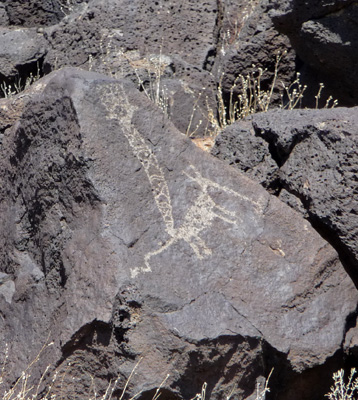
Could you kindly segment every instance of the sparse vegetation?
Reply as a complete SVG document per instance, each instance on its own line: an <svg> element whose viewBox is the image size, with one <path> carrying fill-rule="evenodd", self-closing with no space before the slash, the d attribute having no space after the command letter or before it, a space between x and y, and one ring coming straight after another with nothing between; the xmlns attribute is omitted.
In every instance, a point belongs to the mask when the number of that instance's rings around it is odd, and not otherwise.
<svg viewBox="0 0 358 400"><path fill-rule="evenodd" d="M239 74L230 88L229 99L228 103L224 101L224 91L222 86L223 74L218 82L217 102L217 114L208 108L208 116L212 125L215 127L215 136L221 132L224 128L238 120L243 119L248 116L260 112L266 112L273 106L273 95L277 85L279 67L281 59L287 54L285 52L276 56L275 67L271 84L267 90L262 88L262 78L266 70L260 67L252 66L257 71L245 75ZM281 82L283 90L281 93L281 104L278 108L291 110L302 107L302 100L307 86L300 83L300 74L296 73L296 78L290 85L286 86ZM336 107L339 103L330 96L327 100L324 108ZM319 109L319 102L324 86L321 82L317 95L315 96L316 102L316 109Z"/></svg>
<svg viewBox="0 0 358 400"><path fill-rule="evenodd" d="M39 381L37 385L33 385L29 384L29 380L31 376L31 369L39 360L41 355L45 349L53 345L53 343L48 343L43 346L38 354L35 358L25 369L20 376L15 382L8 390L4 390L3 387L6 368L9 355L7 345L5 348L5 354L0 374L0 398L2 400L35 400L39 399L44 400L54 399L53 395L51 394L52 384L48 385L47 389L44 394L40 395L39 393L41 385L45 376L48 371L49 367L46 368ZM51 382L54 383L56 379L56 374Z"/></svg>
<svg viewBox="0 0 358 400"><path fill-rule="evenodd" d="M286 87L278 78L280 63L286 52L276 56L272 80L268 88L264 89L262 83L263 77L267 70L260 67L252 66L253 71L245 75L239 73L230 88L228 96L224 91L222 83L224 78L224 73L220 76L217 89L216 100L216 109L210 106L206 98L206 109L200 106L199 102L202 98L202 93L191 93L193 97L193 106L191 114L188 118L188 123L185 135L192 138L203 123L205 124L204 137L215 137L227 126L250 115L260 112L266 112L273 107L291 110L302 107L302 100L307 87L300 82L300 74L297 72L296 79ZM162 110L164 114L170 117L168 90L163 83L163 76L165 69L169 64L167 57L162 54L163 43L158 54L142 58L135 51L127 52L116 47L114 39L118 31L101 38L100 49L100 61L108 75L118 78L122 72L115 69L109 60L113 60L113 55L130 66L136 77L139 89ZM281 105L273 102L273 96L276 91L281 91ZM316 96L316 108L318 108L324 85L320 84L319 90ZM324 108L337 106L338 102L330 96ZM200 113L199 122L193 126L194 115ZM89 70L95 69L93 61L90 57L89 64ZM250 1L250 8L255 7Z"/></svg>
<svg viewBox="0 0 358 400"><path fill-rule="evenodd" d="M3 97L8 98L13 96L27 89L35 82L40 79L41 75L39 64L37 64L37 69L36 74L31 73L24 79L23 79L19 76L12 84L10 83L3 82L0 84L0 88L3 95Z"/></svg>
<svg viewBox="0 0 358 400"><path fill-rule="evenodd" d="M333 374L334 385L331 387L330 392L325 396L332 400L353 400L357 399L358 391L358 377L355 378L356 371L354 367L350 373L347 384L344 380L344 370L342 369L338 371Z"/></svg>
<svg viewBox="0 0 358 400"><path fill-rule="evenodd" d="M113 66L111 62L113 59L113 55L117 58L121 67L123 62L130 66L136 77L139 89L144 92L147 98L153 102L162 110L164 114L168 116L168 101L167 88L162 83L163 74L169 63L167 57L162 55L162 46L161 44L159 54L153 54L145 58L141 58L139 52L133 51L126 52L121 48L116 47L114 40L117 35L121 35L120 32L115 31L107 36L102 36L100 43L100 61L106 74L117 79L121 77L122 71L118 70L120 68L117 63ZM89 70L95 70L93 57L89 58ZM142 76L140 70L144 71L147 77L146 82Z"/></svg>
<svg viewBox="0 0 358 400"><path fill-rule="evenodd" d="M56 372L51 381L44 386L44 378L51 367L47 367L36 385L29 384L31 375L31 369L40 359L45 350L54 344L51 342L44 345L34 359L25 369L9 390L3 388L8 359L9 359L8 346L5 346L5 353L0 372L0 400L53 400L57 399L57 395L53 389L55 382L59 379ZM344 370L342 369L333 374L333 379L334 383L326 395L329 400L358 400L358 377L355 377L357 371L352 368L347 382L344 381ZM99 396L94 385L91 386L91 393L88 393L88 400L112 400L121 378L118 376L114 381L110 381L104 394ZM268 385L273 372L273 368L263 384L257 383L256 388L255 400L265 400L267 393L271 391ZM135 365L124 385L120 395L116 399L123 400L127 392L128 386L143 358L141 357ZM190 400L209 400L206 396L207 384L205 381L200 391ZM162 389L170 376L169 373L157 388L151 400L158 400ZM235 395L235 386L226 397L225 400L230 400ZM128 399L133 400L139 398L142 393L141 391Z"/></svg>
<svg viewBox="0 0 358 400"><path fill-rule="evenodd" d="M263 89L262 81L264 74L268 71L253 65L253 71L245 75L239 74L231 86L227 95L224 90L222 84L224 77L223 73L219 79L216 97L216 110L211 107L206 98L206 110L199 106L199 101L202 97L202 93L196 94L192 92L193 100L193 107L185 134L189 137L193 137L204 121L205 125L204 137L215 137L229 125L250 115L260 112L266 112L273 107L291 110L302 107L302 100L307 87L300 82L300 74L297 73L296 78L290 85L286 86L281 82L281 105L273 104L273 95L275 91L279 90L278 77L280 62L286 53L277 54L272 80L268 89ZM105 73L116 78L120 76L119 71L114 70L108 61L114 56L127 63L135 74L139 89L162 110L165 115L170 116L168 91L162 80L165 69L169 63L168 58L162 54L162 45L158 55L152 55L143 59L135 52L126 52L114 46L113 39L117 31L100 40L100 60ZM19 77L16 82L9 84L3 82L0 86L3 97L7 98L17 94L29 87L41 77L39 67L37 73L31 74L23 81ZM72 10L73 4L72 0L67 0L60 3L63 11ZM324 86L321 82L318 92L315 97L316 108L318 108ZM336 107L339 103L330 96L327 100L324 108ZM201 116L198 123L193 127L194 115L199 112ZM89 69L94 70L94 59L89 57ZM143 79L143 70L147 78Z"/></svg>
<svg viewBox="0 0 358 400"><path fill-rule="evenodd" d="M168 100L167 89L165 85L162 85L162 78L164 70L167 64L163 59L162 52L162 46L160 52L158 56L153 55L153 56L146 60L147 64L146 69L148 73L149 81L147 86L141 77L138 69L134 60L132 60L123 52L119 53L122 57L126 59L129 64L133 69L137 77L140 89L144 92L148 99L152 101L162 110L165 115L168 115Z"/></svg>
<svg viewBox="0 0 358 400"><path fill-rule="evenodd" d="M39 362L41 356L49 347L54 346L52 342L44 345L34 359L25 369L20 376L15 382L10 389L4 390L4 380L6 372L7 364L9 358L8 345L5 346L5 353L0 372L0 400L55 400L62 397L63 393L57 394L53 384L64 378L59 377L56 372L51 380L44 385L44 379L50 369L50 366L47 367L36 385L29 383L31 379L31 370L34 365ZM104 394L98 396L94 383L93 376L90 393L86 394L89 400L110 400L114 399L114 394L118 387L120 380L120 375L114 381L110 381ZM143 358L142 356L135 365L126 381L120 394L116 396L116 400L122 400L126 397L128 386ZM261 384L257 383L255 400L265 400L266 393L270 391L268 387L268 383L272 373L272 370L261 389ZM206 400L207 383L205 381L200 391L191 400ZM158 400L162 389L170 376L169 373L156 389L154 394L151 400ZM142 390L127 399L134 400L140 397ZM226 396L226 400L230 400L234 394L234 387L228 396Z"/></svg>
<svg viewBox="0 0 358 400"><path fill-rule="evenodd" d="M59 0L58 2L62 13L65 15L69 15L74 10L74 6L75 6L74 0Z"/></svg>
<svg viewBox="0 0 358 400"><path fill-rule="evenodd" d="M272 80L268 89L264 89L262 83L263 76L267 71L260 67L253 66L254 71L245 75L240 74L234 81L230 89L228 101L225 101L225 95L222 83L224 75L220 77L217 90L217 109L211 109L207 98L205 111L198 105L203 93L193 94L193 107L185 134L190 138L195 135L204 120L206 124L204 136L216 137L227 126L250 115L260 112L266 112L273 107L291 110L302 107L302 100L307 86L300 83L300 74L297 73L296 78L290 85L286 86L281 82L281 105L273 104L273 94L278 88L278 74L280 62L286 53L276 55L275 67ZM169 112L169 100L166 87L162 83L163 71L167 65L161 51L157 57L153 56L147 60L135 60L122 51L117 54L128 62L136 75L139 87L151 101L153 101L167 116ZM330 96L327 100L324 108L336 107L339 103ZM319 102L324 86L321 82L318 92L315 97L316 108L319 108ZM142 78L138 66L145 70L149 78L149 83L145 83ZM201 113L201 118L196 126L192 126L194 116L197 112ZM110 43L108 43L106 53L108 57Z"/></svg>

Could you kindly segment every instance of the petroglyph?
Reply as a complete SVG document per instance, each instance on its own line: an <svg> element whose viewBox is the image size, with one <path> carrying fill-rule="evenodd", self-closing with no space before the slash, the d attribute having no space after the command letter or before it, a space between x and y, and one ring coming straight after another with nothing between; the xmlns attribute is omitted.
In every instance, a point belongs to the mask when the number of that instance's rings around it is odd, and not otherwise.
<svg viewBox="0 0 358 400"><path fill-rule="evenodd" d="M152 188L156 205L162 216L169 239L158 249L148 252L144 257L144 266L130 269L132 278L136 277L139 273L152 271L150 263L152 258L160 254L181 240L189 245L198 259L201 260L212 255L212 251L200 236L206 230L211 228L214 219L217 218L231 225L237 225L238 219L235 213L217 204L209 193L209 189L216 189L251 204L256 212L262 213L263 204L259 201L254 200L233 190L204 177L192 164L187 170L182 173L199 185L199 193L193 203L188 209L179 227L175 227L169 190L164 174L152 149L146 144L145 140L132 124L132 119L135 109L129 102L123 89L111 87L101 96L109 118L118 122L122 129L134 154L138 159L143 167Z"/></svg>
<svg viewBox="0 0 358 400"><path fill-rule="evenodd" d="M168 186L164 174L154 153L137 130L132 126L132 119L135 109L129 102L125 94L124 89L117 87L110 86L110 89L106 90L102 96L103 103L108 112L109 118L116 121L120 120L121 125L124 134L134 154L140 162L143 167L152 188L157 207L161 214L166 227L166 230L170 235L174 228L174 222L172 214L172 208ZM118 99L123 99L123 103L120 105Z"/></svg>
<svg viewBox="0 0 358 400"><path fill-rule="evenodd" d="M160 254L178 241L183 240L191 247L197 258L201 260L212 254L212 250L208 247L200 235L204 230L211 228L214 219L218 218L227 223L236 225L238 222L235 212L229 210L216 203L210 195L208 191L211 187L229 194L252 204L257 211L262 212L262 204L247 197L235 191L203 177L197 169L192 165L189 166L189 172L183 171L184 174L199 185L200 189L200 193L193 204L188 210L181 225L176 229L169 233L171 237L162 247L145 255L145 267L132 269L132 277L134 277L140 272L151 271L150 262L151 258Z"/></svg>

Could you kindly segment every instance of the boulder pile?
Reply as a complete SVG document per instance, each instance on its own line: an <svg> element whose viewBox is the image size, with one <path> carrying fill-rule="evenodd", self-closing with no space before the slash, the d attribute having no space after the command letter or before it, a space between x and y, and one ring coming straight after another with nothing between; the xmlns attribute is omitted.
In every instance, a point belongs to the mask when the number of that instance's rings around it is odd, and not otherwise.
<svg viewBox="0 0 358 400"><path fill-rule="evenodd" d="M0 378L0 398L13 387L24 370L30 375L27 383L43 397L48 389L59 398L86 400L112 392L112 398L121 398L123 391L142 400L152 399L160 386L163 399L191 399L205 387L207 399L257 399L256 384L262 385L271 372L267 398L282 400L322 399L332 384L332 372L357 365L358 235L357 175L358 111L354 79L349 74L355 67L357 26L350 23L357 10L353 0L305 7L302 1L215 1L74 0L30 1L5 0L0 7L0 84L4 97L0 102L0 336L0 357L6 358L6 373ZM269 94L271 111L252 114L234 123L229 110L245 79L252 79L254 100L261 93ZM293 93L286 90L298 74L311 86L300 101L301 106L317 105L317 109L283 109ZM327 54L333 51L347 60L340 85L336 84L339 62ZM347 107L318 109L331 96ZM322 82L326 85L321 98L310 97ZM195 146L195 142L211 148L211 154ZM259 107L252 111L268 111Z"/></svg>

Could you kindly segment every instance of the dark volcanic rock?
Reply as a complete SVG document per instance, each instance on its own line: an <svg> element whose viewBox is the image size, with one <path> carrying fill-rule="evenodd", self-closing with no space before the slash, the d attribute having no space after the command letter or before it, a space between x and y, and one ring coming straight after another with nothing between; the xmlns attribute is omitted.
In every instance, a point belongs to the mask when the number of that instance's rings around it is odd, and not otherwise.
<svg viewBox="0 0 358 400"><path fill-rule="evenodd" d="M241 121L227 127L223 132L218 135L211 153L218 158L227 162L231 165L246 173L251 178L257 181L267 189L271 188L275 185L277 173L279 169L276 162L271 155L268 143L262 138L256 135L251 121Z"/></svg>
<svg viewBox="0 0 358 400"><path fill-rule="evenodd" d="M120 52L137 51L142 55L161 54L168 56L176 55L181 57L184 61L202 70L208 54L215 45L216 39L215 31L217 10L217 2L213 0L206 1L204 4L191 0L183 2L149 2L144 0L126 1L113 0L109 1L99 0L74 12L56 26L47 29L48 39L51 49L45 60L51 68L69 65L78 66L87 63L90 56L102 63L101 57L106 58L108 47L114 57ZM110 69L109 59L106 67Z"/></svg>
<svg viewBox="0 0 358 400"><path fill-rule="evenodd" d="M272 6L270 2L265 0L244 2L223 1L223 19L215 67L218 80L221 80L224 92L228 97L232 87L236 84L238 88L242 87L239 74L245 77L249 74L258 79L260 67L263 72L261 78L261 90L269 90L274 81L277 57L281 57L277 71L275 90L272 97L272 104L280 104L280 95L283 91L283 86L287 86L294 81L296 66L296 55L287 37L276 30L270 17L269 12Z"/></svg>
<svg viewBox="0 0 358 400"><path fill-rule="evenodd" d="M40 62L41 76L64 66L74 66L120 78L129 79L163 107L177 128L184 133L188 129L197 136L215 135L217 131L217 86L222 84L225 103L231 87L239 74L253 73L257 76L259 67L265 71L261 79L261 87L267 90L270 86L274 75L276 56L287 49L288 53L281 61L277 79L288 85L292 80L295 69L295 56L286 36L278 33L268 15L269 5L266 1L239 2L210 0L199 3L195 0L150 2L146 0L98 0L89 2L81 0L54 0L30 1L17 0L4 2L2 23L23 27L20 33L7 34L0 43L0 51L3 55L0 73L0 83L13 84L12 78L15 72L24 82L28 76L29 53L33 50L34 30L28 31L24 28L38 29L36 43L38 51L30 57L32 63ZM277 105L279 89L283 85L277 83L273 98Z"/></svg>
<svg viewBox="0 0 358 400"><path fill-rule="evenodd" d="M350 0L309 2L301 0L274 1L277 10L271 14L276 27L279 31L288 35L293 46L301 60L318 72L320 81L326 83L327 91L338 99L342 105L357 105L358 101L358 29L356 21L358 20L358 8L356 1Z"/></svg>
<svg viewBox="0 0 358 400"><path fill-rule="evenodd" d="M216 0L210 0L203 3L192 0L176 2L149 2L145 0L125 1L115 0L107 1L99 0L91 3L86 7L79 7L55 26L45 29L45 36L48 42L48 52L45 58L44 67L46 72L65 66L79 66L120 78L131 79L142 91L145 86L148 95L156 100L160 97L176 126L185 132L190 122L193 105L197 104L198 111L193 125L197 126L200 120L204 121L196 133L204 135L207 124L206 96L211 107L216 109L216 79L208 74L207 68L208 60L216 53L217 35L217 21L218 9ZM177 101L178 96L191 106L190 112L184 113ZM187 87L187 91L180 89L183 83ZM172 98L173 87L177 87ZM161 83L167 81L166 87Z"/></svg>
<svg viewBox="0 0 358 400"><path fill-rule="evenodd" d="M0 4L0 26L4 26L8 25L9 21L5 6L4 4Z"/></svg>
<svg viewBox="0 0 358 400"><path fill-rule="evenodd" d="M61 21L64 16L71 11L78 4L83 2L83 0L3 0L2 3L4 3L10 25L13 25L26 27L47 26L54 25Z"/></svg>
<svg viewBox="0 0 358 400"><path fill-rule="evenodd" d="M357 153L358 137L357 133L358 109L339 108L331 110L301 110L272 112L254 115L249 121L236 123L218 137L212 153L237 167L268 188L272 188L277 191L281 199L298 210L302 210L319 232L330 241L337 250L358 285L358 257L357 236L358 232L357 173ZM252 148L255 153L250 153Z"/></svg>
<svg viewBox="0 0 358 400"><path fill-rule="evenodd" d="M28 29L0 28L0 77L2 78L6 77L7 79L17 77L18 80L17 85L26 83L19 81L24 76L20 76L21 72L24 72L25 67L34 64L39 63L46 53L46 43L42 35L37 33L35 29Z"/></svg>
<svg viewBox="0 0 358 400"><path fill-rule="evenodd" d="M121 376L121 388L140 355L144 357L128 391L132 394L143 388L142 399L152 397L153 389L170 373L163 392L179 399L194 397L204 381L208 382L208 394L213 400L227 395L234 388L239 397L248 397L254 390L256 377L267 375L273 365L280 383L276 398L285 399L289 389L293 400L327 392L331 368L340 362L347 320L355 312L358 296L353 284L340 263L336 253L299 215L245 176L198 149L178 131L152 103L128 83L73 69L65 69L39 80L35 93L28 95L18 121L5 130L1 148L1 175L0 292L0 340L11 344L10 378L16 376L47 339L55 341L51 352L45 351L37 366L34 377L50 362L60 375L54 389L65 398L88 398L93 376L98 391L104 390L110 378ZM303 370L310 384L295 385Z"/></svg>

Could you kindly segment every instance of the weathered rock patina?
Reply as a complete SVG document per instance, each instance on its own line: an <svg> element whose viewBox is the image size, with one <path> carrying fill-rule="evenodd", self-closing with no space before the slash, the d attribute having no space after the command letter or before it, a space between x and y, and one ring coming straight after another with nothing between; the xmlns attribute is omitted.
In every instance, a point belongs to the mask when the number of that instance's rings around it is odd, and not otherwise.
<svg viewBox="0 0 358 400"><path fill-rule="evenodd" d="M54 387L66 398L80 398L91 389L91 374L99 391L107 386L109 377L122 376L120 388L141 355L143 359L129 392L151 391L170 373L164 390L180 398L193 397L204 381L208 382L208 392L214 400L228 394L234 386L239 396L247 397L254 391L255 379L275 366L278 376L288 377L276 395L283 400L300 373L327 378L311 390L324 392L331 370L322 366L338 364L347 320L356 309L358 294L332 247L323 240L302 217L241 173L197 148L144 96L128 83L75 69L63 69L44 78L30 91L18 121L5 131L1 147L1 228L1 341L11 343L13 376L17 375L48 338L54 341L53 349L38 364L39 373L49 361L62 377L62 384ZM311 389L302 384L291 398L300 398Z"/></svg>

